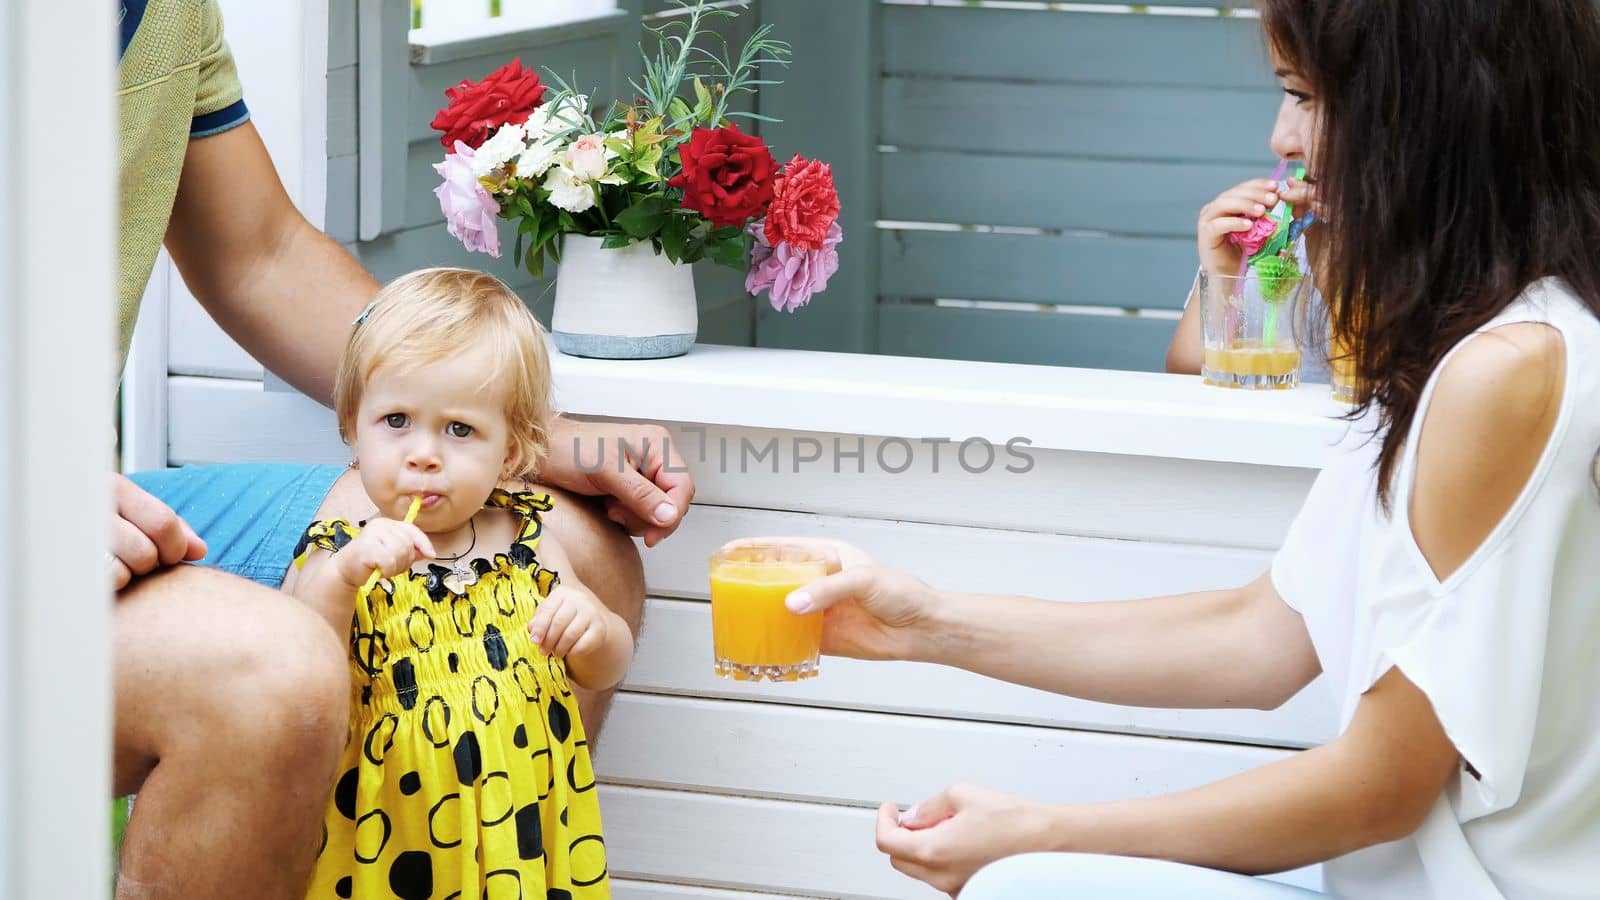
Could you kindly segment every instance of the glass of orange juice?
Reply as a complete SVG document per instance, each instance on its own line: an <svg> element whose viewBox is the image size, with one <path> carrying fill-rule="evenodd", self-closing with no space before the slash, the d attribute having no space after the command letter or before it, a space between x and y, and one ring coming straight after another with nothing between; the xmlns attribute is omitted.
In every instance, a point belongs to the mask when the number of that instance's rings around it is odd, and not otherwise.
<svg viewBox="0 0 1600 900"><path fill-rule="evenodd" d="M1351 404L1355 403L1355 362L1351 354L1351 349L1347 342L1340 339L1339 335L1333 334L1330 341L1330 355L1329 364L1332 393L1335 400Z"/></svg>
<svg viewBox="0 0 1600 900"><path fill-rule="evenodd" d="M1262 280L1253 270L1241 276L1201 271L1198 285L1204 343L1202 373L1205 383L1232 388L1259 390L1280 390L1298 387L1302 354L1300 333L1305 327L1301 311L1312 280L1300 273Z"/></svg>
<svg viewBox="0 0 1600 900"><path fill-rule="evenodd" d="M774 543L741 546L716 552L710 559L710 588L715 674L738 680L796 681L818 675L823 612L796 615L788 610L784 601L791 592L827 574L827 560L799 546Z"/></svg>

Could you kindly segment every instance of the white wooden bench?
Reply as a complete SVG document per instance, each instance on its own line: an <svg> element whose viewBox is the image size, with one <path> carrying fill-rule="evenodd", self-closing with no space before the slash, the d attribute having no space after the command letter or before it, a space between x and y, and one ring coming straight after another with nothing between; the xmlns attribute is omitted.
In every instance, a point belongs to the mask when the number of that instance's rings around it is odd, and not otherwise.
<svg viewBox="0 0 1600 900"><path fill-rule="evenodd" d="M885 799L909 805L960 779L1051 801L1095 801L1183 789L1233 774L1331 737L1334 715L1317 682L1277 712L1136 710L1069 699L932 666L825 659L821 677L802 684L754 685L716 679L711 671L705 559L725 539L762 534L823 535L849 540L944 589L1035 595L1072 603L1239 585L1262 572L1341 426L1327 417L1338 410L1316 387L1278 395L1227 393L1179 376L710 346L675 361L609 362L555 356L557 403L564 412L667 423L699 484L696 506L676 536L644 554L650 598L635 664L613 709L597 760L618 897L720 896L719 889L836 897L924 897L931 892L894 872L872 846L872 809ZM173 463L272 458L341 462L345 457L330 414L298 395L262 390L260 383L174 377L168 390ZM973 437L997 448L993 468L977 474L961 466L957 445ZM1004 447L1011 438L1027 438L1032 465L1026 473ZM985 455L974 441L966 465L980 469ZM834 441L862 458L843 457L835 473ZM946 438L935 473L930 438ZM1287 876L1300 884L1318 883L1310 869ZM794 471L796 452L823 457Z"/></svg>

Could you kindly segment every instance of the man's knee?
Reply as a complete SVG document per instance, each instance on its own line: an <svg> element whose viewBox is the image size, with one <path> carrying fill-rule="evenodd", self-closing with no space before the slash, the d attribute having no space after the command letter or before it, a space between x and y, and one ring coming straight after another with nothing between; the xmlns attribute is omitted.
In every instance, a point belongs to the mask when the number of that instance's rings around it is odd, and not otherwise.
<svg viewBox="0 0 1600 900"><path fill-rule="evenodd" d="M350 687L345 648L321 618L295 599L231 575L194 567L183 567L142 583L119 599L115 622L119 789L133 789L143 777L136 767L187 754L205 755L248 747L252 765L282 770L325 767L331 772L345 738Z"/></svg>

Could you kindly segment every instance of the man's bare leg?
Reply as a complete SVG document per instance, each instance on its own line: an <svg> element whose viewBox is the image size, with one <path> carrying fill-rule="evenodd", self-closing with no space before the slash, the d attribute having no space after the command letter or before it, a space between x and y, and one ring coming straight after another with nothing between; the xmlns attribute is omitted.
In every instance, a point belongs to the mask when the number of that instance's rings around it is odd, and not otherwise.
<svg viewBox="0 0 1600 900"><path fill-rule="evenodd" d="M322 838L322 815L347 733L349 682L345 648L320 617L291 598L254 583L210 569L182 566L139 580L118 598L114 612L115 786L117 794L139 793L124 841L117 898L216 898L297 900L302 897Z"/></svg>
<svg viewBox="0 0 1600 900"><path fill-rule="evenodd" d="M555 508L544 519L571 560L579 580L628 623L637 638L642 617L645 592L643 569L636 545L623 529L606 518L600 501L537 485L534 490L551 494ZM332 486L315 518L320 520L334 517L363 518L376 512L361 485L358 475L352 471L339 477ZM589 743L594 744L609 708L614 691L592 692L574 688L580 705L580 715ZM296 573L292 570L286 579L286 587L291 586Z"/></svg>

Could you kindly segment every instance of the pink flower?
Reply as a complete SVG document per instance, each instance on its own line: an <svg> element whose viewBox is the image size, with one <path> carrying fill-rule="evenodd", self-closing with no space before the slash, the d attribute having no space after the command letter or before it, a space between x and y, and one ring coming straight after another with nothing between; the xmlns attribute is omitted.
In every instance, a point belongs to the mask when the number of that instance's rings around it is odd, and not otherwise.
<svg viewBox="0 0 1600 900"><path fill-rule="evenodd" d="M1228 235L1228 240L1236 245L1248 256L1253 256L1261 250L1277 231L1278 221L1268 216L1264 216L1254 220L1249 230L1242 232L1235 232Z"/></svg>
<svg viewBox="0 0 1600 900"><path fill-rule="evenodd" d="M814 293L824 290L830 278L839 268L837 246L842 240L842 231L836 222L830 226L818 250L805 249L786 242L773 246L768 242L762 222L752 223L749 229L756 241L752 248L751 266L746 279L746 290L754 296L763 290L770 290L769 299L775 310L791 312L807 304Z"/></svg>
<svg viewBox="0 0 1600 900"><path fill-rule="evenodd" d="M500 246L495 218L499 212L499 205L482 186L475 175L473 163L476 151L461 141L456 141L454 153L447 155L444 161L433 166L444 181L435 189L450 234L460 240L469 251L487 253L497 259L500 254Z"/></svg>
<svg viewBox="0 0 1600 900"><path fill-rule="evenodd" d="M567 165L577 178L583 181L596 181L606 174L607 166L607 151L603 144L603 136L596 134L582 135L569 148L566 155Z"/></svg>

